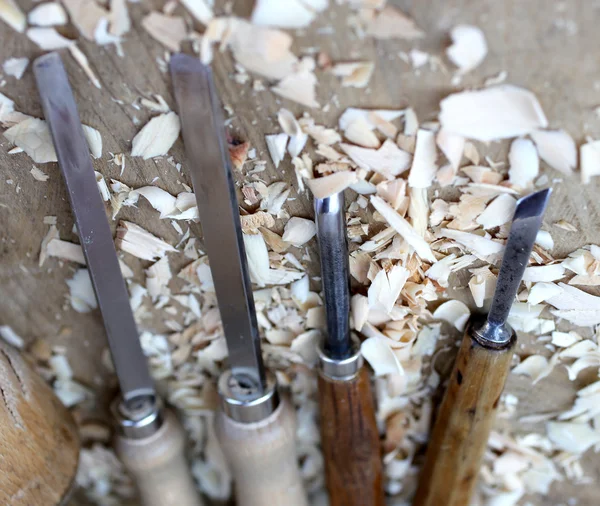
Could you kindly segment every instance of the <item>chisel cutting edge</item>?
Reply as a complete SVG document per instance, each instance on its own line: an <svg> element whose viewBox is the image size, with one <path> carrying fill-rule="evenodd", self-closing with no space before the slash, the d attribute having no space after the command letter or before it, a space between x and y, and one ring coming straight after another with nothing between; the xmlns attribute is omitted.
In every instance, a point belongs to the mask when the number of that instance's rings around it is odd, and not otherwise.
<svg viewBox="0 0 600 506"><path fill-rule="evenodd" d="M413 506L468 506L479 474L479 469L511 363L517 335L506 323L538 233L551 191L547 189L522 198L517 204L504 254L490 311L483 322L476 319L470 323L464 337L433 429Z"/></svg>
<svg viewBox="0 0 600 506"><path fill-rule="evenodd" d="M350 298L349 255L347 242L343 192L324 199L315 199L315 217L320 254L322 288L324 293L327 325L327 334L319 350L319 398L322 443L325 461L325 471L331 506L383 506L384 496L381 449L368 371L364 366L359 347L352 339L350 325Z"/></svg>
<svg viewBox="0 0 600 506"><path fill-rule="evenodd" d="M169 63L181 121L186 152L202 225L204 243L208 256L229 354L229 369L221 375L218 383L222 409L216 420L216 432L233 474L238 506L304 506L308 504L297 464L295 444L295 418L288 400L279 396L274 375L265 371L262 359L259 336L233 178L221 111L210 68L202 64L198 58L183 54L173 54Z"/></svg>
<svg viewBox="0 0 600 506"><path fill-rule="evenodd" d="M50 53L37 59L34 64L34 71L45 117L51 133L59 164L68 193L84 255L103 320L113 361L121 389L121 398L114 403L113 409L119 433L115 442L117 453L136 481L144 506L199 506L201 502L186 462L184 452L184 433L173 413L161 407L140 343L125 284L122 277L112 235L98 189L87 143L65 69L58 53Z"/></svg>

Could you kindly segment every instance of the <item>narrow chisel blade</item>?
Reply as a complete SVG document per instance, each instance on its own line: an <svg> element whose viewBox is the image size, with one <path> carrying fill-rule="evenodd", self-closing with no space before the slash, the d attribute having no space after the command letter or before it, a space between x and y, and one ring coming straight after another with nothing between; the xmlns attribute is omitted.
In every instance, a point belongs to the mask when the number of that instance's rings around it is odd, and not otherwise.
<svg viewBox="0 0 600 506"><path fill-rule="evenodd" d="M59 164L67 189L81 244L104 324L112 357L124 400L131 401L136 398L155 395L154 386L148 370L147 361L142 351L125 284L120 269L111 231L106 217L104 205L100 196L90 155L66 72L58 53L50 53L37 59L34 64L34 71L45 117L51 133Z"/></svg>
<svg viewBox="0 0 600 506"><path fill-rule="evenodd" d="M170 65L175 95L181 120L183 137L190 171L199 210L205 246L208 256L229 353L229 363L235 377L241 384L263 393L266 382L252 292L239 216L239 210L220 105L213 81L211 69L197 58L183 54L175 54L171 57Z"/></svg>
<svg viewBox="0 0 600 506"><path fill-rule="evenodd" d="M503 326L507 319L533 248L537 234L541 226L544 213L551 193L551 189L546 189L527 196L519 200L517 204L505 250L491 307L487 320L491 326Z"/></svg>
<svg viewBox="0 0 600 506"><path fill-rule="evenodd" d="M319 248L321 271L321 281L324 294L327 320L327 334L324 341L324 350L328 357L337 360L348 358L353 352L352 347L349 317L350 313L350 294L349 257L346 233L346 228L344 204L344 196L341 192L324 199L315 199L315 218Z"/></svg>

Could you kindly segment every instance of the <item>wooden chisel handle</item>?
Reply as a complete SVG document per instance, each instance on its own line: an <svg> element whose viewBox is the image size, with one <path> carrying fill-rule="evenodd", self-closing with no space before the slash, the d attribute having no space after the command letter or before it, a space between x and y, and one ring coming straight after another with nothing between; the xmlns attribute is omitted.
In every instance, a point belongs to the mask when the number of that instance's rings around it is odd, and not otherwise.
<svg viewBox="0 0 600 506"><path fill-rule="evenodd" d="M509 372L515 344L514 334L512 339L499 349L481 345L471 334L469 327L463 339L448 386L435 423L426 456L413 506L468 506L478 477L481 462L495 417L495 413Z"/></svg>
<svg viewBox="0 0 600 506"><path fill-rule="evenodd" d="M381 449L370 382L367 369L363 366L357 375L349 380L334 380L322 374L319 375L319 395L321 432L327 484L331 506L384 506L383 471Z"/></svg>
<svg viewBox="0 0 600 506"><path fill-rule="evenodd" d="M0 504L14 506L55 506L67 500L76 474L80 446L75 423L70 413L40 376L34 372L16 350L0 342Z"/></svg>
<svg viewBox="0 0 600 506"><path fill-rule="evenodd" d="M142 501L143 506L201 506L202 502L191 474L185 454L185 436L184 431L173 412L166 410L163 423L159 430L147 438L141 439L133 439L118 435L115 441L115 448L119 457L135 481Z"/></svg>
<svg viewBox="0 0 600 506"><path fill-rule="evenodd" d="M259 422L243 423L235 421L222 412L218 413L215 424L216 433L233 475L235 485L236 505L241 506L308 506L308 502L298 467L295 444L296 428L294 411L287 399L282 398L279 405L271 415Z"/></svg>

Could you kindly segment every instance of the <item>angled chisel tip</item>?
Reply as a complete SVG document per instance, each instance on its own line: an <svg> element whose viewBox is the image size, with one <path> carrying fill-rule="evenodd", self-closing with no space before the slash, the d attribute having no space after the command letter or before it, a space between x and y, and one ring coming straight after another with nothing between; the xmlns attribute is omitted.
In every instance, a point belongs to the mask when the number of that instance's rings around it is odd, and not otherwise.
<svg viewBox="0 0 600 506"><path fill-rule="evenodd" d="M552 190L551 188L550 188L522 197L517 203L514 216L513 221L523 219L535 217L542 217L546 209Z"/></svg>

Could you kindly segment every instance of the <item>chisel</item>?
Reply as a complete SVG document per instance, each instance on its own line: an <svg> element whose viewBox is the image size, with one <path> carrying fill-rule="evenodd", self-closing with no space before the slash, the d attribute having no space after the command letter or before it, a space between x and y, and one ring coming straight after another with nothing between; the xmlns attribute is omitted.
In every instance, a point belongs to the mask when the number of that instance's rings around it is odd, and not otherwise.
<svg viewBox="0 0 600 506"><path fill-rule="evenodd" d="M356 342L351 338L350 319L350 292L349 255L347 241L343 191L324 199L314 199L315 217L320 255L322 289L324 294L326 311L327 333L319 349L319 378L318 382L322 447L324 455L326 480L331 506L384 506L384 497L381 448L369 375Z"/></svg>
<svg viewBox="0 0 600 506"><path fill-rule="evenodd" d="M15 506L53 506L65 504L72 489L77 468L80 444L75 423L71 414L41 377L35 374L23 358L11 347L0 342L0 460L1 464L0 479L0 504Z"/></svg>
<svg viewBox="0 0 600 506"><path fill-rule="evenodd" d="M210 68L202 64L198 58L183 54L173 54L170 61L170 68L181 121L184 144L202 225L204 244L208 257L229 354L229 369L219 377L218 388L222 408L216 419L216 432L233 474L238 506L303 506L308 504L297 464L295 444L295 416L289 401L278 393L275 376L264 369L260 341L239 216L239 211L221 111Z"/></svg>
<svg viewBox="0 0 600 506"><path fill-rule="evenodd" d="M122 277L112 235L98 188L86 141L66 72L57 53L50 53L37 59L34 64L34 71L45 117L51 133L59 164L68 193L81 244L104 324L113 361L120 386L121 396L112 404L118 432L115 442L117 453L136 482L144 506L199 506L201 502L185 459L183 430L172 412L163 408L157 395L139 339L125 283Z"/></svg>
<svg viewBox="0 0 600 506"><path fill-rule="evenodd" d="M516 334L506 322L516 295L538 233L551 191L547 189L522 198L517 204L503 258L493 299L487 318L470 322L464 337L433 429L413 506L468 506L477 480L481 461L495 417L495 413L508 375L516 341Z"/></svg>

